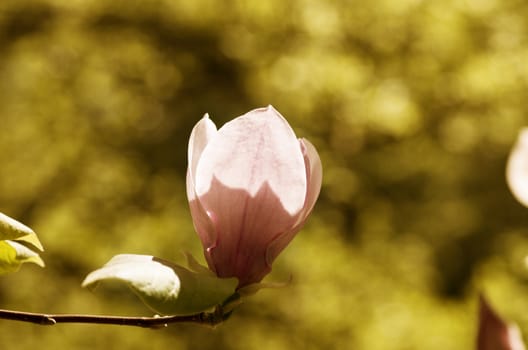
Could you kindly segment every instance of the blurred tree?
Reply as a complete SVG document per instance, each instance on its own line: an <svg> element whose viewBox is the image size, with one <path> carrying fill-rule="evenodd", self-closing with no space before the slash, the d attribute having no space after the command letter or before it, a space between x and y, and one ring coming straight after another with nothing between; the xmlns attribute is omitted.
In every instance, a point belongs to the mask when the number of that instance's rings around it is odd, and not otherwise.
<svg viewBox="0 0 528 350"><path fill-rule="evenodd" d="M527 272L522 262L528 251L527 231L528 213L509 193L504 180L505 161L521 126L526 124L528 5L516 0L457 1L377 0L372 2L307 0L254 2L242 1L105 1L9 0L0 3L0 165L0 210L35 228L47 249L42 255L48 266L42 271L29 266L19 273L0 278L1 307L32 311L148 314L148 310L116 289L106 300L79 288L84 275L118 253L150 254L176 260L182 248L201 256L199 241L193 231L185 195L186 144L192 125L208 111L218 125L254 107L273 104L291 123L298 135L310 138L321 152L325 174L322 195L307 226L278 260L271 279L285 280L291 272L295 280L287 289L260 293L216 331L183 325L156 332L97 326L70 326L50 329L1 321L0 335L4 348L143 348L148 341L149 347L248 349L324 348L349 349L467 349L473 347L476 328L476 289L484 288L499 312L528 332Z"/></svg>

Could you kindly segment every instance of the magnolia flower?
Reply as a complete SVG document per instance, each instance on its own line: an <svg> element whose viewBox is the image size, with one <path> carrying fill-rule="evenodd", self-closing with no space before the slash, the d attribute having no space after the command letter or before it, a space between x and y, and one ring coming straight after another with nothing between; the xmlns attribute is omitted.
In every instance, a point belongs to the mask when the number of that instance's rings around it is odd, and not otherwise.
<svg viewBox="0 0 528 350"><path fill-rule="evenodd" d="M303 226L317 199L321 187L322 173L321 161L314 146L305 139L298 139L286 120L271 106L251 111L227 123L218 130L207 114L196 124L190 136L188 154L187 193L194 225L204 247L204 253L209 267L219 277L236 277L239 281L239 288L262 280L271 270L271 264Z"/></svg>

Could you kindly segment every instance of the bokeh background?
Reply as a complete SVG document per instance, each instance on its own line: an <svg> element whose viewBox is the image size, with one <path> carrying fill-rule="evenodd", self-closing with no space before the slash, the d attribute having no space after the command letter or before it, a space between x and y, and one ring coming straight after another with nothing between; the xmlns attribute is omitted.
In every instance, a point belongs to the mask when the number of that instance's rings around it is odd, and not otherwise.
<svg viewBox="0 0 528 350"><path fill-rule="evenodd" d="M175 325L159 330L90 325L62 325L46 327L0 320L0 344L3 349L268 349L472 349L475 340L478 292L483 291L500 313L528 334L528 273L523 261L528 252L528 210L514 200L504 182L505 161L521 127L528 124L528 3L518 0L382 0L368 1L322 0L214 1L210 0L122 1L3 0L0 6L0 210L34 228L45 246L46 269L25 265L19 272L0 278L0 308L30 311L132 315L152 315L130 292L116 288L93 293L79 287L85 275L119 253L150 254L182 263L184 249L202 259L199 241L194 233L185 194L186 146L191 128L207 111L218 125L253 108L272 104L289 120L299 136L308 137L319 149L324 165L324 182L319 202L305 228L277 260L268 281L294 280L286 289L261 291L216 330L193 325Z"/></svg>

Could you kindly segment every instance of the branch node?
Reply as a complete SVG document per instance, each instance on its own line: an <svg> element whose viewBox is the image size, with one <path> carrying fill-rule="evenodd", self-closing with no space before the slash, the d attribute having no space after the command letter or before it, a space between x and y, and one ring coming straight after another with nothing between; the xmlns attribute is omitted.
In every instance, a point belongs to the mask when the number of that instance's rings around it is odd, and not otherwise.
<svg viewBox="0 0 528 350"><path fill-rule="evenodd" d="M56 324L57 323L55 319L54 318L50 316L44 315L40 323L42 325L47 325L52 326Z"/></svg>

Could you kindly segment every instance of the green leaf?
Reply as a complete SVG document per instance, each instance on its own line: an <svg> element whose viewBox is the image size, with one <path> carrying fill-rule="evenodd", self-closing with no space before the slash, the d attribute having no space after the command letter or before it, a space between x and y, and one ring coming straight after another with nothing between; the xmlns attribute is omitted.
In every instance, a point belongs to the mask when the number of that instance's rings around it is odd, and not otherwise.
<svg viewBox="0 0 528 350"><path fill-rule="evenodd" d="M13 219L2 213L0 213L0 240L12 239L16 239L25 235L34 234L33 230L21 223Z"/></svg>
<svg viewBox="0 0 528 350"><path fill-rule="evenodd" d="M20 265L16 259L16 250L9 244L5 241L0 241L0 274L3 274L16 271Z"/></svg>
<svg viewBox="0 0 528 350"><path fill-rule="evenodd" d="M207 274L211 276L215 276L215 274L210 270L206 267L202 265L188 252L183 252L184 255L187 261L187 264L192 271L198 273Z"/></svg>
<svg viewBox="0 0 528 350"><path fill-rule="evenodd" d="M37 237L35 233L32 229L10 217L0 212L0 240L13 240L22 241L30 244L39 250L43 252L43 247Z"/></svg>
<svg viewBox="0 0 528 350"><path fill-rule="evenodd" d="M238 294L242 297L246 297L255 294L262 289L278 289L287 287L292 282L292 277L290 276L289 280L284 282L264 282L254 283L243 287L238 290Z"/></svg>
<svg viewBox="0 0 528 350"><path fill-rule="evenodd" d="M208 271L204 273L193 272L183 267L161 259L145 255L122 254L113 257L110 261L101 268L89 274L82 283L83 287L94 287L100 282L106 280L115 280L126 283L139 297L146 305L156 312L162 315L186 315L205 311L221 303L235 293L238 282L237 278L222 279L215 276Z"/></svg>
<svg viewBox="0 0 528 350"><path fill-rule="evenodd" d="M17 271L22 264L27 262L34 263L44 268L44 263L35 249L42 251L43 247L33 230L21 223L0 212L0 275L3 274Z"/></svg>
<svg viewBox="0 0 528 350"><path fill-rule="evenodd" d="M0 274L3 274L17 271L22 264L28 262L34 263L38 265L43 267L44 263L37 253L23 245L14 241L6 240L0 242Z"/></svg>

